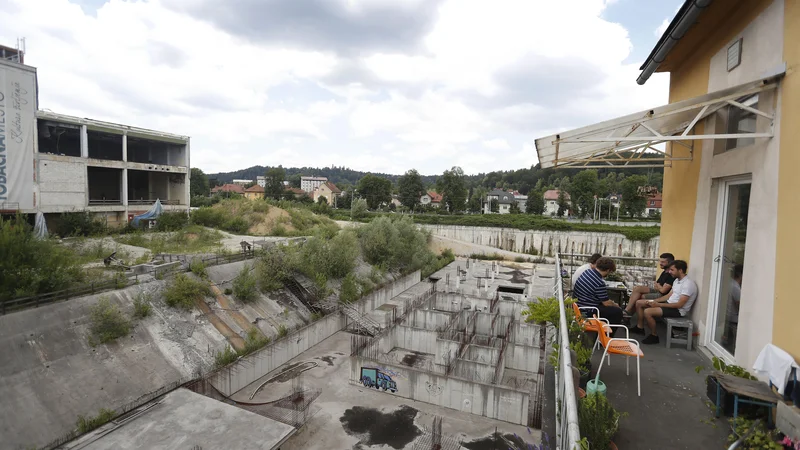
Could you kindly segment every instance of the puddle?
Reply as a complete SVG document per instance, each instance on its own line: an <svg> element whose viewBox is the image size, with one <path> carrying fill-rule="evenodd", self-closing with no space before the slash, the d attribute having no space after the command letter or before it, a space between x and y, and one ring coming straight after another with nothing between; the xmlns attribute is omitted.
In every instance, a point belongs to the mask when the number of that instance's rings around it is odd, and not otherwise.
<svg viewBox="0 0 800 450"><path fill-rule="evenodd" d="M397 410L387 413L380 412L376 409L357 406L346 410L340 420L346 433L352 436L363 436L359 444L370 445L385 445L398 450L404 448L414 440L421 432L413 423L418 411L406 405L401 405Z"/></svg>
<svg viewBox="0 0 800 450"><path fill-rule="evenodd" d="M529 284L529 275L524 274L521 270L511 270L513 271L501 272L499 273L512 276L511 282L516 284L517 283Z"/></svg>
<svg viewBox="0 0 800 450"><path fill-rule="evenodd" d="M461 445L469 450L479 450L512 449L528 449L530 445L517 435L513 434L508 434L502 435L499 433L494 433L486 437L468 442L463 442Z"/></svg>
<svg viewBox="0 0 800 450"><path fill-rule="evenodd" d="M421 360L424 353L420 352L413 351L405 355L402 360L402 364L412 367L419 361Z"/></svg>

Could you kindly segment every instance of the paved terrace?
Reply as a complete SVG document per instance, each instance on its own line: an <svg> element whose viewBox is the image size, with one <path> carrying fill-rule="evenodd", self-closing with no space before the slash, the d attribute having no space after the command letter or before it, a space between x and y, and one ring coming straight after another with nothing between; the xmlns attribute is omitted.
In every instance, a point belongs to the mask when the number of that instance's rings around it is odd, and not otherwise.
<svg viewBox="0 0 800 450"><path fill-rule="evenodd" d="M726 417L716 419L707 399L705 379L710 372L711 364L709 359L696 350L687 350L685 345L673 344L671 349L666 348L666 327L659 323L660 344L641 346L645 357L640 361L641 375L641 398L637 394L636 362L631 360L630 374L626 376L624 359L620 356L613 356L611 365L605 364L601 372L601 380L607 385L607 396L617 410L627 414L620 422L620 427L614 441L620 450L642 450L725 449L730 428ZM543 414L547 421L542 430L550 436L554 435L555 409L553 403L547 402L549 406ZM556 271L554 266L537 265L537 277L552 277ZM545 392L549 394L551 400L555 389L552 369L548 366ZM591 375L595 376L603 351L596 351L592 360L593 365ZM641 341L643 335L631 335L631 338ZM696 367L704 367L700 372L696 372Z"/></svg>

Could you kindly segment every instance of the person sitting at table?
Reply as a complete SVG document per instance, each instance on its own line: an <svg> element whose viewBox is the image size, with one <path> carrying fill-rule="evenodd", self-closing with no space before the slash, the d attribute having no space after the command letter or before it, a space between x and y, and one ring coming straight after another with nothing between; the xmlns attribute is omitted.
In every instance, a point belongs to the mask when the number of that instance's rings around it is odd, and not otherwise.
<svg viewBox="0 0 800 450"><path fill-rule="evenodd" d="M637 327L630 328L630 333L646 333L643 327L645 320L652 334L641 340L642 344L658 344L659 340L656 329L656 318L663 317L669 317L678 318L687 316L698 294L698 288L695 282L688 277L686 273L688 268L687 262L680 260L675 260L670 265L668 270L675 279L670 295L665 295L655 300L638 300L635 306L638 317Z"/></svg>
<svg viewBox="0 0 800 450"><path fill-rule="evenodd" d="M672 285L674 281L674 277L670 274L668 269L670 265L675 259L673 254L669 253L661 253L659 263L662 270L653 288L646 286L636 286L632 289L630 298L624 312L625 316L630 317L634 310L637 301L641 299L650 300L658 299L669 294L672 289Z"/></svg>
<svg viewBox="0 0 800 450"><path fill-rule="evenodd" d="M573 290L573 295L577 297L577 303L579 307L596 307L599 311L599 316L606 319L612 324L621 324L622 320L622 310L616 303L609 299L607 288L604 279L608 274L616 270L615 262L611 258L601 257L595 263L595 267L588 269L582 273L575 283Z"/></svg>
<svg viewBox="0 0 800 450"><path fill-rule="evenodd" d="M572 277L573 285L583 273L590 268L594 268L596 261L602 257L602 255L595 253L590 256L587 263L578 267Z"/></svg>

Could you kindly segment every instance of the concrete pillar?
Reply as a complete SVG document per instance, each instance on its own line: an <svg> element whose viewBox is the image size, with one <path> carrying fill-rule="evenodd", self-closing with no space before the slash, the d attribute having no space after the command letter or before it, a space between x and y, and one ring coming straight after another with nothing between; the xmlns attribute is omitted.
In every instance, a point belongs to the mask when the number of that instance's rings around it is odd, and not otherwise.
<svg viewBox="0 0 800 450"><path fill-rule="evenodd" d="M127 132L124 132L122 138L122 161L128 162L127 161Z"/></svg>
<svg viewBox="0 0 800 450"><path fill-rule="evenodd" d="M496 273L492 272L491 277L491 281L494 282L495 278L495 274Z"/></svg>
<svg viewBox="0 0 800 450"><path fill-rule="evenodd" d="M456 290L459 288L460 284L460 277L457 276L456 279L455 286Z"/></svg>
<svg viewBox="0 0 800 450"><path fill-rule="evenodd" d="M80 139L81 157L88 158L88 133L86 125L82 125L80 132Z"/></svg>
<svg viewBox="0 0 800 450"><path fill-rule="evenodd" d="M121 195L122 204L127 207L128 203L128 169L124 168L122 172ZM125 157L125 154L123 149L123 157ZM123 148L124 149L124 145Z"/></svg>

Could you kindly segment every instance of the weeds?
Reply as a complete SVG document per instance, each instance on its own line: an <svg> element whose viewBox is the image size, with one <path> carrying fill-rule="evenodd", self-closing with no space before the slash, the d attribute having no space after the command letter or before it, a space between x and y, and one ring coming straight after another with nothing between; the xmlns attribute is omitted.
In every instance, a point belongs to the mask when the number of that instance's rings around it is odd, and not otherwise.
<svg viewBox="0 0 800 450"><path fill-rule="evenodd" d="M285 325L281 324L278 328L278 337L279 339L284 337L288 335L288 329Z"/></svg>
<svg viewBox="0 0 800 450"><path fill-rule="evenodd" d="M136 296L133 301L133 305L134 309L133 317L137 319L142 319L149 316L152 311L151 299L151 295L141 290Z"/></svg>
<svg viewBox="0 0 800 450"><path fill-rule="evenodd" d="M268 345L272 340L268 337L263 335L257 328L254 327L249 330L245 340L245 347L242 351L238 352L239 356L244 356L252 353Z"/></svg>
<svg viewBox="0 0 800 450"><path fill-rule="evenodd" d="M226 347L222 352L215 352L215 368L220 368L228 365L236 361L239 356L237 352L230 347Z"/></svg>
<svg viewBox="0 0 800 450"><path fill-rule="evenodd" d="M89 344L93 346L106 343L128 334L132 328L132 324L116 306L106 297L101 297L97 304L90 308Z"/></svg>
<svg viewBox="0 0 800 450"><path fill-rule="evenodd" d="M245 265L239 273L234 279L232 283L233 287L232 291L234 296L239 300L248 303L256 299L258 294L257 281L256 277L252 272L249 266Z"/></svg>
<svg viewBox="0 0 800 450"><path fill-rule="evenodd" d="M209 295L210 290L208 284L204 281L191 278L185 274L178 274L168 285L164 292L165 302L168 306L175 307L179 307L185 309L191 309L196 299Z"/></svg>
<svg viewBox="0 0 800 450"><path fill-rule="evenodd" d="M205 264L199 259L193 259L189 267L190 271L202 279L207 279L208 277Z"/></svg>
<svg viewBox="0 0 800 450"><path fill-rule="evenodd" d="M97 415L93 417L88 417L81 415L78 416L77 426L79 434L84 434L98 428L112 420L116 415L116 411L103 408L99 410Z"/></svg>
<svg viewBox="0 0 800 450"><path fill-rule="evenodd" d="M355 274L351 272L343 279L340 290L339 295L339 302L346 304L351 303L355 301L359 298L359 294L360 288L358 281Z"/></svg>

